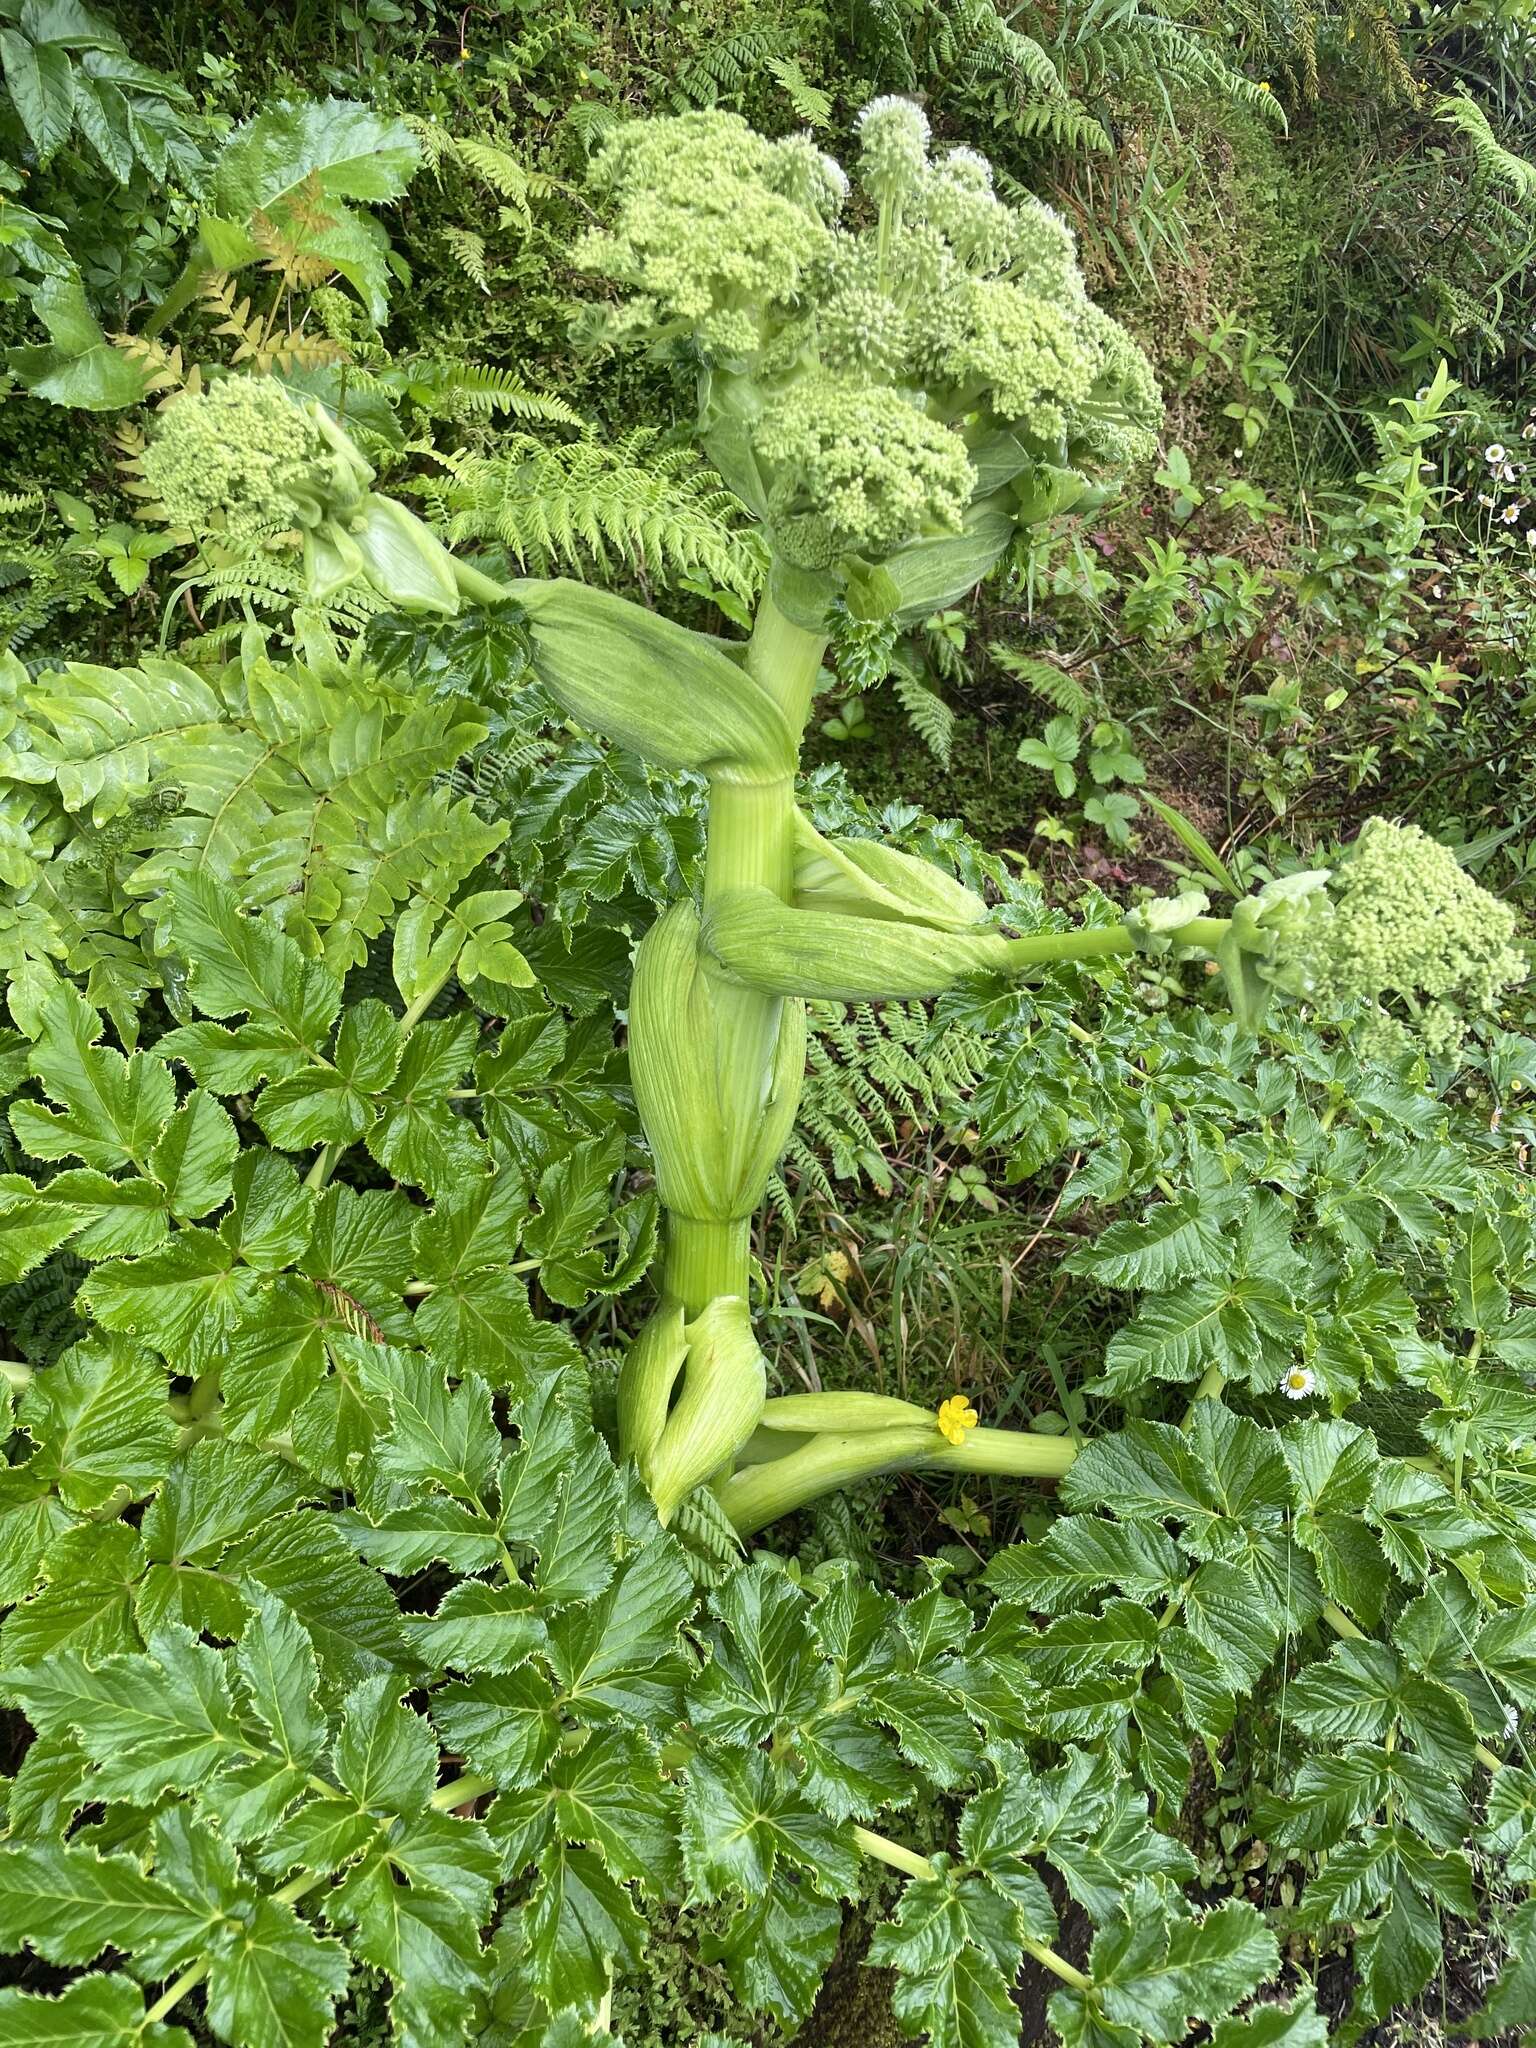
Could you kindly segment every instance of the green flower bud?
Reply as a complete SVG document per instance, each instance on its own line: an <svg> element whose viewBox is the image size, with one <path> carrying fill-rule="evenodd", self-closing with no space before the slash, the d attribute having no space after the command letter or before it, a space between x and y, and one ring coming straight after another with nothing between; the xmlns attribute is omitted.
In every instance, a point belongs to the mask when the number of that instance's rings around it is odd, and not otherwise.
<svg viewBox="0 0 1536 2048"><path fill-rule="evenodd" d="M818 1434L825 1431L851 1433L887 1427L934 1428L933 1412L901 1399L854 1391L837 1391L767 1399L762 1409L761 1428L793 1435Z"/></svg>
<svg viewBox="0 0 1536 2048"><path fill-rule="evenodd" d="M687 1346L682 1389L653 1448L639 1458L639 1466L664 1525L691 1491L730 1464L757 1427L764 1403L767 1376L764 1361L754 1338L748 1304L740 1296L720 1296L683 1328Z"/></svg>
<svg viewBox="0 0 1536 2048"><path fill-rule="evenodd" d="M506 593L526 608L532 630L537 675L577 721L662 767L694 769L728 781L767 782L793 775L797 754L795 740L777 704L743 669L702 636L619 596L566 578L511 582Z"/></svg>
<svg viewBox="0 0 1536 2048"><path fill-rule="evenodd" d="M293 396L274 378L230 375L199 392L181 395L163 414L142 463L145 481L158 493L168 518L202 535L222 531L236 538L258 538L293 527L311 529L328 518L346 518L356 511L372 481L374 471L347 436L315 401Z"/></svg>
<svg viewBox="0 0 1536 2048"><path fill-rule="evenodd" d="M908 999L937 994L972 973L1007 970L1011 959L1008 941L1001 934L950 932L871 917L788 908L766 889L739 891L710 907L703 929L703 943L728 974L748 988L816 1000L852 1002Z"/></svg>
<svg viewBox="0 0 1536 2048"><path fill-rule="evenodd" d="M366 580L395 609L405 612L456 613L460 602L452 555L417 516L392 499L375 493L366 498L347 535L358 552Z"/></svg>
<svg viewBox="0 0 1536 2048"><path fill-rule="evenodd" d="M795 898L797 907L921 924L942 931L967 931L985 922L986 906L980 897L935 865L877 841L853 839L826 839L797 811L796 818Z"/></svg>
<svg viewBox="0 0 1536 2048"><path fill-rule="evenodd" d="M684 1313L681 1304L666 1300L655 1310L632 1342L618 1374L617 1415L620 1453L643 1464L652 1454L666 1424L672 1391L688 1355Z"/></svg>
<svg viewBox="0 0 1536 2048"><path fill-rule="evenodd" d="M1169 952L1173 943L1173 934L1196 918L1205 916L1210 901L1202 890L1188 890L1174 897L1153 899L1128 911L1123 921L1135 940L1138 952L1151 955Z"/></svg>
<svg viewBox="0 0 1536 2048"><path fill-rule="evenodd" d="M857 116L856 127L860 142L859 179L867 193L879 204L917 191L926 166L929 124L921 109L910 100L889 94L869 102Z"/></svg>
<svg viewBox="0 0 1536 2048"><path fill-rule="evenodd" d="M800 1096L805 1057L805 1007L796 999L769 1004L723 977L700 947L700 916L690 898L669 907L638 947L630 997L630 1070L636 1101L654 1159L661 1201L674 1214L706 1221L726 1221L752 1214L791 1131Z"/></svg>

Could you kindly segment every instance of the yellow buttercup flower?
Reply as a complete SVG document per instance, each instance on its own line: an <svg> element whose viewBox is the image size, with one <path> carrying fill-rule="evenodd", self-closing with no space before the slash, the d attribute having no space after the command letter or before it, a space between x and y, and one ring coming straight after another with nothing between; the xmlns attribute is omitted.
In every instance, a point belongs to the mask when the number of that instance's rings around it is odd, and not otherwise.
<svg viewBox="0 0 1536 2048"><path fill-rule="evenodd" d="M965 1395L955 1395L942 1402L937 1412L937 1421L940 1432L950 1444L958 1446L963 1442L967 1431L976 1428L980 1417Z"/></svg>

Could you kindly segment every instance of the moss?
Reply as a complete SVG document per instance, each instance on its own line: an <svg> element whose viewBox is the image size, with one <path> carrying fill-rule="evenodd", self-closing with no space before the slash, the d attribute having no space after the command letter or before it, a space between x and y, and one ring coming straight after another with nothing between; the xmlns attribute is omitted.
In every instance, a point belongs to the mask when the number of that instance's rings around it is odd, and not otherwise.
<svg viewBox="0 0 1536 2048"><path fill-rule="evenodd" d="M691 2048L703 2036L716 2031L756 2048L782 2048L788 2037L770 2016L758 2014L748 2023L722 1964L707 1959L713 1939L724 1935L733 1913L728 1901L681 1908L655 1907L648 1912L646 1945L640 1970L616 1980L612 2004L612 2028L629 2048Z"/></svg>
<svg viewBox="0 0 1536 2048"><path fill-rule="evenodd" d="M797 2040L797 2048L900 2048L911 2041L902 2030L891 2009L891 1991L895 1972L868 1966L844 1947L835 1960L824 1981L814 2011Z"/></svg>
<svg viewBox="0 0 1536 2048"><path fill-rule="evenodd" d="M1038 728L1038 707L1014 684L1005 685L1017 701L1006 706L1001 716L961 715L954 736L948 769L915 751L911 725L893 694L879 690L864 700L871 736L854 748L812 732L804 752L807 767L834 760L847 767L853 785L872 806L915 801L940 817L960 817L968 832L986 844L1029 854L1033 824L1045 805L1046 786L1037 773L1016 762L1017 742Z"/></svg>

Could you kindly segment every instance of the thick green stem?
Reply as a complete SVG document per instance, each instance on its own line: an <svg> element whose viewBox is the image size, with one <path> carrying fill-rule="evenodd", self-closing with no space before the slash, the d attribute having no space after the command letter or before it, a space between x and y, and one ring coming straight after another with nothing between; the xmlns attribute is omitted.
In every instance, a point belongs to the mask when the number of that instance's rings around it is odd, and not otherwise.
<svg viewBox="0 0 1536 2048"><path fill-rule="evenodd" d="M760 604L745 663L755 682L773 697L797 737L804 729L827 642L825 637L798 626L783 613L766 593Z"/></svg>
<svg viewBox="0 0 1536 2048"><path fill-rule="evenodd" d="M704 899L709 904L744 888L765 887L787 904L791 899L794 880L794 817L793 780L789 778L760 785L715 781L710 791Z"/></svg>
<svg viewBox="0 0 1536 2048"><path fill-rule="evenodd" d="M743 1537L827 1493L873 1477L916 1469L1018 1478L1049 1479L1062 1477L1077 1454L1071 1439L981 1428L968 1431L958 1445L943 1438L935 1423L813 1436L783 1456L745 1467L719 1484L716 1494L732 1523Z"/></svg>
<svg viewBox="0 0 1536 2048"><path fill-rule="evenodd" d="M719 1296L747 1295L751 1218L733 1219L721 1222L670 1215L667 1224L666 1293L681 1304L690 1321Z"/></svg>
<svg viewBox="0 0 1536 2048"><path fill-rule="evenodd" d="M706 904L743 889L765 889L787 904L794 887L795 814L793 777L766 783L750 784L718 779L711 784L703 897ZM671 1214L667 1221L664 1293L682 1302L690 1319L720 1295L747 1295L750 1218L702 1219ZM746 656L746 668L755 683L773 699L797 736L804 728L826 640L797 626L765 595L761 602ZM776 998L765 995L763 1045L771 1048L777 1034L767 1027ZM747 1087L742 1098L750 1104L759 1098Z"/></svg>
<svg viewBox="0 0 1536 2048"><path fill-rule="evenodd" d="M473 604L502 605L512 599L513 594L506 586L455 555L452 559L455 582L460 595Z"/></svg>

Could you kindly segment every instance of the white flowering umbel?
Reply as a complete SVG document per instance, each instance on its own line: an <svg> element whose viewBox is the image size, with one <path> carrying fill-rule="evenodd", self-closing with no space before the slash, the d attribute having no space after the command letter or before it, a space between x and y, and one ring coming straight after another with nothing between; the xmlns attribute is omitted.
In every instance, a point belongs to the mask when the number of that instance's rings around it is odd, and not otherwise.
<svg viewBox="0 0 1536 2048"><path fill-rule="evenodd" d="M1127 335L1088 301L1068 227L1043 203L1005 204L995 193L990 164L971 148L932 154L927 119L910 100L885 96L859 115L853 184L805 138L770 143L730 113L692 113L622 128L599 154L596 176L612 218L578 244L577 264L620 284L625 299L593 320L610 341L686 341L701 364L701 431L713 461L766 527L779 570L778 595L804 624L816 626L841 588L856 588L860 616L936 607L980 580L1021 522L1063 509L1092 486L1085 470L1129 465L1149 454L1161 406L1148 363Z"/></svg>

